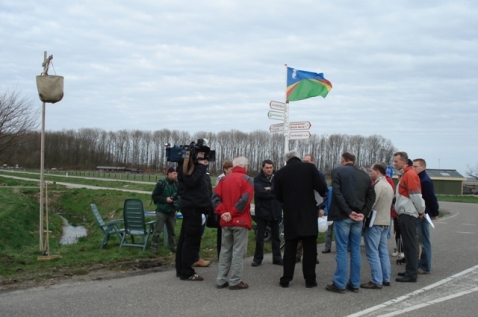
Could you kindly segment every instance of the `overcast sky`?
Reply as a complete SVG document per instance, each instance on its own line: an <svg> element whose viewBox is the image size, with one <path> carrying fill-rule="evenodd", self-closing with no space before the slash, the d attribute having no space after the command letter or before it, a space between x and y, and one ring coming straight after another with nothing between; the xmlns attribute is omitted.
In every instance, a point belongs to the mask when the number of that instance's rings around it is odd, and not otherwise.
<svg viewBox="0 0 478 317"><path fill-rule="evenodd" d="M100 128L108 131L169 129L216 132L233 129L244 131L265 130L280 121L268 119L269 102L285 100L286 64L297 69L323 73L334 87L326 98L318 97L290 103L290 121L310 121L312 134L382 135L413 158L425 158L429 168L454 168L465 176L467 165L475 166L478 162L478 1L392 1L246 0L118 1L0 0L0 91L16 89L32 100L32 106L42 108L36 91L35 76L41 74L44 50L55 57L49 74L65 76L65 97L60 103L46 105L46 129L56 131L65 129Z"/></svg>

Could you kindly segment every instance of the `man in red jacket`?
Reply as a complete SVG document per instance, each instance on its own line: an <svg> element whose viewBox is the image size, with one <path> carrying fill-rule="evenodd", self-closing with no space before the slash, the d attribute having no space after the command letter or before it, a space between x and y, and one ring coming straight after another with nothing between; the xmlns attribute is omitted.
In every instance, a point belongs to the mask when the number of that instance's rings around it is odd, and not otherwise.
<svg viewBox="0 0 478 317"><path fill-rule="evenodd" d="M220 223L222 230L222 242L218 265L217 288L222 288L229 287L230 290L247 289L249 285L242 281L243 267L243 260L246 253L248 241L248 232L252 227L252 220L250 210L250 204L254 196L254 188L253 179L247 175L248 161L245 157L241 156L234 159L232 173L219 182L215 188L212 199L214 210L221 216ZM230 273L230 277L228 281L228 273Z"/></svg>

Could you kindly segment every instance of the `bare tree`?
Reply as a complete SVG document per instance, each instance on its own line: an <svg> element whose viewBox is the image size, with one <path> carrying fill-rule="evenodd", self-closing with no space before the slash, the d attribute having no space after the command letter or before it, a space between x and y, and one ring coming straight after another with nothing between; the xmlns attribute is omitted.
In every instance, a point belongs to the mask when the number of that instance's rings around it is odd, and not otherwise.
<svg viewBox="0 0 478 317"><path fill-rule="evenodd" d="M468 169L466 173L468 176L478 179L478 163L473 167L468 166L467 165Z"/></svg>
<svg viewBox="0 0 478 317"><path fill-rule="evenodd" d="M31 102L24 97L22 97L18 91L8 91L8 90L0 94L0 159L5 154L7 149L16 146L23 137L37 129L39 124L38 117L38 110L31 106Z"/></svg>

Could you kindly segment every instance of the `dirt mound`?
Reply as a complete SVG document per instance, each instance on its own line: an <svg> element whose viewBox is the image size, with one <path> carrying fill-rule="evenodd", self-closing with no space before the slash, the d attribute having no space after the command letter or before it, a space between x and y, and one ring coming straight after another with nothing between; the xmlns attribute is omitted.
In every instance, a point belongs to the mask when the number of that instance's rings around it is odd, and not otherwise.
<svg viewBox="0 0 478 317"><path fill-rule="evenodd" d="M15 290L25 289L33 287L47 287L53 285L64 283L79 282L84 282L96 280L106 280L165 271L174 269L171 263L163 263L163 259L153 258L151 259L145 259L129 261L120 261L102 264L100 263L72 268L59 268L36 274L25 274L20 277L0 280L0 292L5 292Z"/></svg>

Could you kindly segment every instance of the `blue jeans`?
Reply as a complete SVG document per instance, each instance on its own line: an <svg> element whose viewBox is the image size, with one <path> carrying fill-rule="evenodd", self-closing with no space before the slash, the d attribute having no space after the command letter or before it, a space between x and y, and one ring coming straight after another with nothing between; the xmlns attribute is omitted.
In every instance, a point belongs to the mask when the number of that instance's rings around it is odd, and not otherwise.
<svg viewBox="0 0 478 317"><path fill-rule="evenodd" d="M421 255L418 262L418 268L431 273L431 266L432 254L430 238L430 233L429 231L430 225L426 219L421 219L417 218L417 228L419 243L422 249Z"/></svg>
<svg viewBox="0 0 478 317"><path fill-rule="evenodd" d="M334 284L338 287L344 289L347 283L348 269L348 254L347 250L350 242L350 277L349 282L353 288L358 288L360 283L360 275L361 261L360 246L362 229L363 223L360 221L355 221L349 218L342 220L335 220L334 223L336 250L336 258L337 266L334 275Z"/></svg>
<svg viewBox="0 0 478 317"><path fill-rule="evenodd" d="M364 234L366 254L371 270L372 282L377 285L381 285L385 282L390 282L391 268L387 242L387 235L390 229L377 226L372 226L371 228L367 228Z"/></svg>

